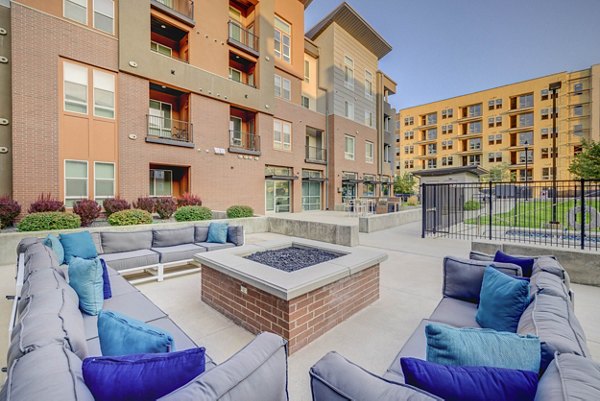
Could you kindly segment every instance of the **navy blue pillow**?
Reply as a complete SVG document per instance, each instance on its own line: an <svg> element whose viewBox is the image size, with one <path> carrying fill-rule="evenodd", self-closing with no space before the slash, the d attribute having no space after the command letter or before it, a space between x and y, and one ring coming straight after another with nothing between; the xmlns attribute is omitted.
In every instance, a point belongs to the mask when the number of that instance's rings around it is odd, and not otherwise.
<svg viewBox="0 0 600 401"><path fill-rule="evenodd" d="M538 376L536 372L480 366L445 366L413 358L401 358L401 364L406 383L440 397L447 401L495 401L516 400L523 401L534 400L538 382Z"/></svg>
<svg viewBox="0 0 600 401"><path fill-rule="evenodd" d="M533 267L535 260L534 258L529 258L517 257L506 254L499 250L498 250L494 257L494 262L511 263L520 266L522 270L523 276L527 277L531 277L532 273Z"/></svg>
<svg viewBox="0 0 600 401"><path fill-rule="evenodd" d="M86 358L83 362L83 375L85 383L96 401L126 401L130 400L143 401L153 401L172 392L186 384L205 371L205 347L169 353L135 354L120 356Z"/></svg>
<svg viewBox="0 0 600 401"><path fill-rule="evenodd" d="M105 263L104 259L100 258L101 266L102 264L103 274L103 290L104 300L112 298L112 293L110 281L106 263Z"/></svg>

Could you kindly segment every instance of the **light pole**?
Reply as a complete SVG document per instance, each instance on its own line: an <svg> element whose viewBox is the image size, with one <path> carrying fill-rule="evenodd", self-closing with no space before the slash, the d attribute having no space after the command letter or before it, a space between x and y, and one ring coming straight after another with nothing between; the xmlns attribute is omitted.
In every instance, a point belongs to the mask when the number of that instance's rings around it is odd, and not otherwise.
<svg viewBox="0 0 600 401"><path fill-rule="evenodd" d="M528 149L529 145L528 141L524 141L525 157L525 198L527 202L528 200L528 179L529 175L528 170Z"/></svg>
<svg viewBox="0 0 600 401"><path fill-rule="evenodd" d="M552 128L553 126L552 135L552 183L552 221L550 221L550 225L558 225L559 223L557 216L557 159L557 148L556 141L558 133L556 123L557 112L556 107L557 92L561 87L561 81L560 81L549 84L549 90L552 91L553 106L552 113Z"/></svg>

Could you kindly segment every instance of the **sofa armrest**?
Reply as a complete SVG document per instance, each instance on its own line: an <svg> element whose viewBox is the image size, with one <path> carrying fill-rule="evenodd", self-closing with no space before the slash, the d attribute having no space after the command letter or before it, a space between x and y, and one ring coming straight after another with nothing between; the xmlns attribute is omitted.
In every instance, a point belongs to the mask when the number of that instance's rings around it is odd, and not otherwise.
<svg viewBox="0 0 600 401"><path fill-rule="evenodd" d="M521 268L515 264L466 259L451 257L445 257L443 263L443 296L450 297L478 304L485 267L489 265L509 275L520 277L523 276Z"/></svg>
<svg viewBox="0 0 600 401"><path fill-rule="evenodd" d="M415 401L428 401L441 399L426 392L405 384L391 381L373 374L354 364L335 352L331 351L319 360L310 370L311 389L313 401L336 401L359 400L398 401L406 400Z"/></svg>

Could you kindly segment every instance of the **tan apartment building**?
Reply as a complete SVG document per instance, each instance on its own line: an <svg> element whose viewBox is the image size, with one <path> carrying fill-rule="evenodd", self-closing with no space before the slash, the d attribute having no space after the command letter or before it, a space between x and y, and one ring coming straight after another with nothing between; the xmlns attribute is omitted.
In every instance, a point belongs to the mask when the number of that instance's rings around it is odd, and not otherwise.
<svg viewBox="0 0 600 401"><path fill-rule="evenodd" d="M404 109L399 110L396 133L396 161L395 170L397 174L429 169L464 166L480 166L487 170L496 166L501 166L506 169L508 179L519 181L529 180L552 181L553 158L556 153L557 179L572 179L568 169L573 158L581 149L582 139L600 140L600 64L583 70L559 73ZM553 94L548 85L558 82L562 85L557 91L556 106L556 149L553 150Z"/></svg>
<svg viewBox="0 0 600 401"><path fill-rule="evenodd" d="M199 195L207 207L222 210L233 204L249 204L259 213L330 209L342 201L334 189L336 155L343 154L343 140L335 140L327 115L335 113L328 103L327 67L322 64L330 61L317 41L304 36L304 11L311 0L120 0L22 0L0 5L0 21L9 21L8 44L1 43L0 51L10 54L7 66L0 67L0 81L9 68L13 98L0 98L0 106L12 112L7 129L0 125L1 192L9 194L26 206L41 193L49 193L71 205L76 199L91 198L99 201L116 195L132 201L141 196L180 196L187 191ZM371 77L372 127L359 124L373 143L372 160L360 173L371 172L374 186L383 172L380 163L385 135L377 132L377 120L385 115L375 108L377 63L371 48L354 49L356 60L368 59ZM356 14L345 3L336 10ZM341 30L351 40L358 33ZM357 87L362 87L363 78L356 78ZM374 30L360 19L366 30ZM6 142L7 157L1 153ZM389 88L384 100L396 88Z"/></svg>

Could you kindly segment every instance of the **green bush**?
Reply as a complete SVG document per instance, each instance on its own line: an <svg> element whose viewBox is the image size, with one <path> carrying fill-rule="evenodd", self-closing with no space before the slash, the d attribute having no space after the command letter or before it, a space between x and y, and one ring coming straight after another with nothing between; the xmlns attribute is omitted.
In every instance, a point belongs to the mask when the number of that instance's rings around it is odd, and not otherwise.
<svg viewBox="0 0 600 401"><path fill-rule="evenodd" d="M228 219L229 218L236 218L251 217L255 214L252 208L248 206L242 205L235 205L230 207L226 211Z"/></svg>
<svg viewBox="0 0 600 401"><path fill-rule="evenodd" d="M32 213L25 216L18 225L18 229L21 231L31 231L54 230L74 229L81 226L81 220L79 216L73 213L61 212L39 212L35 213Z"/></svg>
<svg viewBox="0 0 600 401"><path fill-rule="evenodd" d="M481 209L481 204L479 201L475 200L470 200L464 203L463 209L468 211L477 210Z"/></svg>
<svg viewBox="0 0 600 401"><path fill-rule="evenodd" d="M198 206L183 206L178 208L174 215L176 221L191 221L208 220L212 218L212 213L210 209L206 207Z"/></svg>
<svg viewBox="0 0 600 401"><path fill-rule="evenodd" d="M134 225L145 224L150 224L153 222L152 215L148 212L143 210L137 209L127 209L113 213L108 217L108 221L110 225L119 226Z"/></svg>

